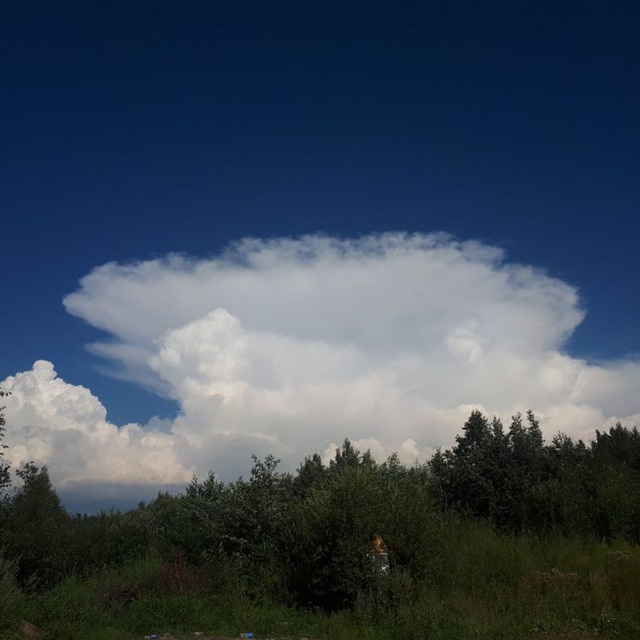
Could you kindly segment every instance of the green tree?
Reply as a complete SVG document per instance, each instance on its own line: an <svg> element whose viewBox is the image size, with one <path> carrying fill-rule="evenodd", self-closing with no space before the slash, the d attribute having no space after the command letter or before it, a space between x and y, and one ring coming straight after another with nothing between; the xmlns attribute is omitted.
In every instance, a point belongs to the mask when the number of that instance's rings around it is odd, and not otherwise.
<svg viewBox="0 0 640 640"><path fill-rule="evenodd" d="M609 542L618 536L637 544L640 540L640 498L638 494L640 485L640 434L637 428L627 428L619 422L607 432L596 431L596 438L591 444L593 482L592 487L592 518L597 536Z"/></svg>
<svg viewBox="0 0 640 640"><path fill-rule="evenodd" d="M463 433L456 437L456 445L450 450L437 452L429 464L434 490L443 505L490 521L501 530L520 533L524 528L536 529L538 525L539 496L536 487L554 477L554 461L545 447L539 423L533 412L528 410L525 422L521 414L514 415L507 434L500 420L494 417L491 422L478 410L472 412L463 429Z"/></svg>
<svg viewBox="0 0 640 640"><path fill-rule="evenodd" d="M596 440L592 442L591 448L596 460L602 463L612 465L621 465L640 470L640 433L636 427L630 429L619 422L616 425L610 428L608 433L604 432L596 431Z"/></svg>
<svg viewBox="0 0 640 640"><path fill-rule="evenodd" d="M491 479L493 463L491 458L492 434L487 418L478 410L474 410L464 424L462 435L456 436L456 444L452 450L437 453L432 460L430 467L437 481L438 488L445 501L449 506L481 518L489 518L491 505L494 498L494 491Z"/></svg>
<svg viewBox="0 0 640 640"><path fill-rule="evenodd" d="M549 533L554 532L569 536L590 535L592 531L591 513L593 509L589 495L588 486L593 483L589 452L582 441L574 442L567 434L559 433L552 439L551 444L545 449L548 467L548 476L529 489L529 521L532 529L534 522L538 531Z"/></svg>
<svg viewBox="0 0 640 640"><path fill-rule="evenodd" d="M342 447L336 449L334 459L331 459L329 467L331 472L336 473L342 469L348 467L357 467L361 464L362 458L360 452L356 449L348 438L343 441Z"/></svg>
<svg viewBox="0 0 640 640"><path fill-rule="evenodd" d="M293 481L294 491L299 495L305 495L314 488L322 486L326 481L328 477L328 473L319 455L316 453L311 456L306 457L304 461L298 469Z"/></svg>
<svg viewBox="0 0 640 640"><path fill-rule="evenodd" d="M11 466L4 461L4 451L9 447L3 443L6 426L5 428L6 423L4 415L5 406L0 406L0 503L6 499L6 489L11 485L10 467ZM0 390L0 399L9 394L1 389ZM0 508L2 508L1 503Z"/></svg>
<svg viewBox="0 0 640 640"><path fill-rule="evenodd" d="M37 579L44 586L53 584L64 578L66 570L71 563L71 556L73 552L68 546L69 517L52 487L46 467L39 468L32 462L23 464L16 472L22 483L11 500L8 510L7 532L8 546L12 556L17 559L20 579L23 584Z"/></svg>

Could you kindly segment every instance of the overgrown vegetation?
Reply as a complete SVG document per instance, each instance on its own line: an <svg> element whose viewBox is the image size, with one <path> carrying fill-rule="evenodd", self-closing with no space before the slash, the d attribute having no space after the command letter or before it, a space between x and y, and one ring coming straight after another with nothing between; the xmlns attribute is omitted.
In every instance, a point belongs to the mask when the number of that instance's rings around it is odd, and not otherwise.
<svg viewBox="0 0 640 640"><path fill-rule="evenodd" d="M16 638L25 619L47 630L52 638L122 638L164 631L183 636L195 630L235 636L242 630L278 637L397 639L430 638L636 638L640 630L640 495L640 433L619 425L601 434L588 446L561 434L545 445L534 413L514 417L508 428L474 410L452 450L439 452L426 464L407 467L394 455L381 465L346 440L327 467L317 454L306 458L295 474L279 472L275 458L255 459L250 478L225 484L211 474L201 480L195 478L182 495L161 494L152 502L125 513L112 511L89 516L67 514L50 483L47 471L28 464L18 470L18 486L14 487L0 448L0 637ZM370 542L378 532L390 548L391 571L381 572ZM0 409L0 443L5 420Z"/></svg>

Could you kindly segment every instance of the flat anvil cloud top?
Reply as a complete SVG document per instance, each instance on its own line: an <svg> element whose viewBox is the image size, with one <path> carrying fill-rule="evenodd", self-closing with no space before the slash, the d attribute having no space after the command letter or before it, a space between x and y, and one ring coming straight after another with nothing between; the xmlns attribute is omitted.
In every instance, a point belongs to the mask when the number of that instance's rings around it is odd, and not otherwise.
<svg viewBox="0 0 640 640"><path fill-rule="evenodd" d="M13 393L6 401L12 461L29 457L48 464L56 482L176 483L211 469L226 479L245 471L250 454L274 453L290 468L314 450L328 454L346 436L381 458L397 450L405 461L425 459L436 446L449 445L474 406L505 417L530 407L540 414L547 437L560 430L581 438L614 419L637 420L640 404L634 391L640 381L640 366L634 361L590 365L563 352L564 344L584 316L575 288L534 268L507 262L501 250L476 242L459 242L445 235L382 234L350 240L319 236L263 241L248 238L209 260L170 254L166 259L124 264L110 263L94 269L64 301L67 311L108 334L106 339L89 347L112 363L117 374L176 400L181 408L176 420L118 427L109 423L100 401L87 390L57 378L51 363L37 362L33 370L7 378L2 385Z"/></svg>

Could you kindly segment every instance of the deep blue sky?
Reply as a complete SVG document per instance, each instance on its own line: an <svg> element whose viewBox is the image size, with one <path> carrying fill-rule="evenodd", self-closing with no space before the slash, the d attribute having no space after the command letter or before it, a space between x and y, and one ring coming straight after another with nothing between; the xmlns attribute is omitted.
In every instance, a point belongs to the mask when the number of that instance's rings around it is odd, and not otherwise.
<svg viewBox="0 0 640 640"><path fill-rule="evenodd" d="M444 231L505 246L511 260L537 265L579 287L589 315L568 346L572 354L598 359L640 352L639 222L640 182L640 5L636 2L487 2L236 0L62 2L7 0L0 5L1 122L0 179L2 306L0 317L0 378L30 368L35 359L48 358L67 381L88 386L104 401L114 422L144 421L157 412L171 414L171 405L99 374L83 345L99 334L66 314L60 301L90 269L107 261L147 258L177 251L206 256L239 237L291 235L317 231L348 236L387 230Z"/></svg>

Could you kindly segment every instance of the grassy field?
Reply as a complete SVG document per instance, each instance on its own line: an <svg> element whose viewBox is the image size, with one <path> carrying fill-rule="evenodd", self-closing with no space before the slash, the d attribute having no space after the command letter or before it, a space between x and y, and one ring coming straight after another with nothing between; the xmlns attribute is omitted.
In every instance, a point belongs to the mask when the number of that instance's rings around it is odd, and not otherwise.
<svg viewBox="0 0 640 640"><path fill-rule="evenodd" d="M208 569L148 557L85 579L72 577L53 589L44 592L20 590L13 581L10 563L0 564L0 639L22 638L21 624L27 620L46 632L49 639L137 639L153 633L185 638L198 631L209 636L237 638L242 631L252 631L257 638L312 638L338 640L498 639L583 640L598 638L637 639L640 635L640 555L637 548L567 540L499 536L486 526L472 523L449 530L443 545L432 558L430 577L417 585L401 570L393 570L362 590L353 610L328 614L318 611L302 611L247 596L240 584L226 576L223 588L213 588Z"/></svg>

